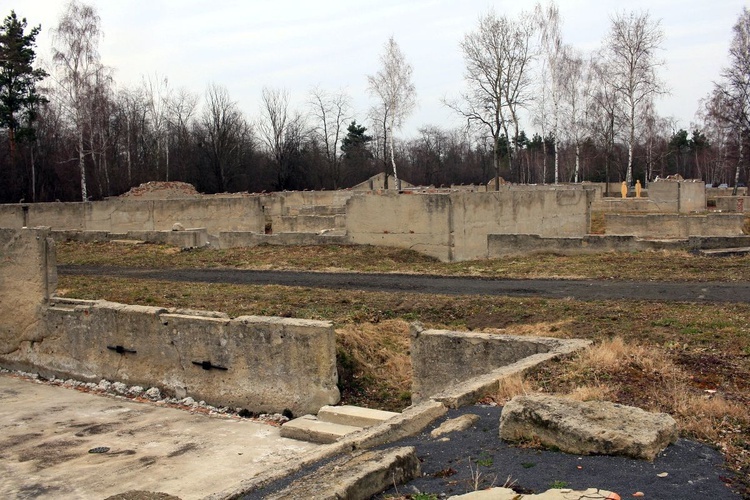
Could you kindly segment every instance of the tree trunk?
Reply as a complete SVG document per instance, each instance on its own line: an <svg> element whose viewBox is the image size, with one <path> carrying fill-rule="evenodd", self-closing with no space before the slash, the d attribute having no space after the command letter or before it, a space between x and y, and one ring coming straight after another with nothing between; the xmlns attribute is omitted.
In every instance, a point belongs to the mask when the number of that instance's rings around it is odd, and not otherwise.
<svg viewBox="0 0 750 500"><path fill-rule="evenodd" d="M580 159L580 148L579 144L576 143L575 154L575 174L574 183L578 183L579 181Z"/></svg>
<svg viewBox="0 0 750 500"><path fill-rule="evenodd" d="M78 132L78 143L79 163L80 177L81 191L82 201L86 202L88 198L87 189L86 177L85 170L85 156L84 149L83 132L82 127L79 127Z"/></svg>
<svg viewBox="0 0 750 500"><path fill-rule="evenodd" d="M732 196L737 196L738 192L738 186L740 175L741 166L743 161L743 142L741 133L739 138L738 155L738 159L735 172L734 180L734 184L732 194Z"/></svg>

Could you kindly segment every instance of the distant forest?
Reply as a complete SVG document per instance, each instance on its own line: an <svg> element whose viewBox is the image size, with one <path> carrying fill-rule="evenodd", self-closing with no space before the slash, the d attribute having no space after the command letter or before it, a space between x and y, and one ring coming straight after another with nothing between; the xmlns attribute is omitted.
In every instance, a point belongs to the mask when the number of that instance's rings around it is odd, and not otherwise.
<svg viewBox="0 0 750 500"><path fill-rule="evenodd" d="M510 182L525 183L649 181L672 174L732 185L747 183L750 170L750 12L745 8L738 18L726 67L696 112L698 122L688 130L675 130L671 119L656 115L654 103L664 91L659 75L663 65L657 54L664 37L659 21L640 13L613 16L610 33L596 52L585 54L561 40L559 12L553 3L513 18L487 13L459 44L466 60L465 89L456 89L456 97L445 102L467 125L454 130L426 124L412 137L396 137L402 122L418 99L409 80L412 69L393 38L386 44L380 70L367 78L374 106L358 115L346 92L317 88L310 91L305 109L292 109L287 89L264 88L260 115L248 118L220 83L210 84L202 97L175 86L166 77L144 76L140 85L129 89L116 84L113 69L102 65L98 51L102 28L95 8L75 0L66 4L57 25L51 28L54 42L51 68L40 69L36 63L36 38L41 28L12 11L0 25L0 199L1 203L96 200L118 195L146 181L185 181L204 193L339 189L350 187L377 173L398 170L398 177L417 185L486 184L498 175ZM401 78L400 87L389 88L394 76Z"/></svg>

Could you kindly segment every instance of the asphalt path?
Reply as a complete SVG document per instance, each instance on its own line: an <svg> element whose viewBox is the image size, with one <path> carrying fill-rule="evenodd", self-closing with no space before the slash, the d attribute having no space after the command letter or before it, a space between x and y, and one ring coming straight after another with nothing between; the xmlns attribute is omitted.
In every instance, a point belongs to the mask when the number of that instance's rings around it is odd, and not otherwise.
<svg viewBox="0 0 750 500"><path fill-rule="evenodd" d="M640 300L694 302L750 302L750 283L627 281L602 280L526 279L494 279L478 277L454 277L407 274L384 274L246 270L230 269L155 269L101 266L86 266L60 265L57 272L62 275L110 276L180 282L222 283L252 285L274 285L345 290L358 290L372 292L393 292L450 295L486 295L551 298L570 298L578 300Z"/></svg>

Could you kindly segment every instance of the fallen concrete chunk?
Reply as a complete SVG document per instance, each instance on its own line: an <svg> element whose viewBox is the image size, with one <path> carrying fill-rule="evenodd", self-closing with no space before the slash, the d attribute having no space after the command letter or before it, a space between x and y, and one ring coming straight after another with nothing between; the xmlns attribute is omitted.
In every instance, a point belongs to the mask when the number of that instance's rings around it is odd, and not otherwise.
<svg viewBox="0 0 750 500"><path fill-rule="evenodd" d="M592 454L621 455L651 460L668 445L675 442L678 436L676 423L672 417L663 413L650 413L638 408L598 401L581 402L559 397L542 395L516 396L504 406L500 419L500 437L508 441L539 440L542 445L556 448L568 453L586 455Z"/></svg>
<svg viewBox="0 0 750 500"><path fill-rule="evenodd" d="M367 427L379 424L393 417L398 415L398 413L349 405L335 406L326 405L321 408L317 415L318 419L322 421L358 427Z"/></svg>
<svg viewBox="0 0 750 500"><path fill-rule="evenodd" d="M551 489L542 493L529 495L519 494L510 489L497 487L485 490L473 492L461 495L448 497L449 499L472 500L620 500L621 497L617 494L609 491L593 488L582 491L576 491L569 489Z"/></svg>
<svg viewBox="0 0 750 500"><path fill-rule="evenodd" d="M444 422L437 428L431 431L430 435L432 438L436 438L448 433L466 430L477 422L480 417L474 414L466 414L456 418L447 420Z"/></svg>
<svg viewBox="0 0 750 500"><path fill-rule="evenodd" d="M384 450L364 452L336 460L326 465L309 475L293 482L283 490L266 497L266 499L314 498L318 500L333 500L346 499L351 500L366 499L396 484L403 484L421 475L420 464L413 447L403 447Z"/></svg>
<svg viewBox="0 0 750 500"><path fill-rule="evenodd" d="M341 437L360 430L360 427L351 426L326 422L319 420L314 415L306 415L299 418L288 421L281 426L280 433L281 437L316 443L326 444L334 442Z"/></svg>

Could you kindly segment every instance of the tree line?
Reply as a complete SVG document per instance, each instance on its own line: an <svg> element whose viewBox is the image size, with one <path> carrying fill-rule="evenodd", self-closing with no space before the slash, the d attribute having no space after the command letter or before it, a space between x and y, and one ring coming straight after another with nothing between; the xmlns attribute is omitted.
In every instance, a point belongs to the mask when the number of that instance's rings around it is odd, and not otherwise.
<svg viewBox="0 0 750 500"><path fill-rule="evenodd" d="M392 36L385 42L378 72L366 77L373 106L358 116L346 91L312 88L302 109L293 109L287 89L266 87L261 91L259 116L248 118L224 86L212 82L201 96L175 86L163 75L144 75L140 84L129 88L117 85L112 70L100 61L101 21L94 7L76 0L68 1L52 33L51 68L36 67L35 41L42 27L30 27L13 10L0 25L0 141L0 202L93 200L114 196L146 181L185 181L205 193L348 188L380 172L393 174L399 189L401 178L418 185L487 184L498 186L502 179L519 183L548 183L589 181L644 182L673 174L736 186L747 181L750 169L746 151L750 130L750 13L745 7L735 23L728 62L710 93L700 104L690 131L675 128L674 121L656 114L655 101L666 91L659 75L664 63L657 57L664 38L660 23L647 13L621 13L611 16L609 32L598 50L585 54L562 40L562 18L554 2L512 17L489 11L481 15L476 26L459 43L466 64L464 90L443 100L466 124L454 129L425 124L411 137L395 137L418 102L409 62Z"/></svg>

